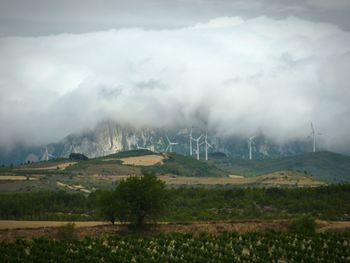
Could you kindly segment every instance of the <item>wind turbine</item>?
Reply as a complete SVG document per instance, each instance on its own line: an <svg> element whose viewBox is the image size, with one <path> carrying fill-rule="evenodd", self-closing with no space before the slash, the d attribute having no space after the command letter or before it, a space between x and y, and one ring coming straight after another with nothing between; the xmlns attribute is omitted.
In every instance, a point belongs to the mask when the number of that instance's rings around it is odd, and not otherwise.
<svg viewBox="0 0 350 263"><path fill-rule="evenodd" d="M169 149L171 153L172 151L172 147L173 145L177 145L179 143L173 142L171 142L169 138L167 137L169 136L166 136L168 143L169 144L165 151L167 151Z"/></svg>
<svg viewBox="0 0 350 263"><path fill-rule="evenodd" d="M137 142L136 144L137 150L148 150L148 148L142 147L139 146Z"/></svg>
<svg viewBox="0 0 350 263"><path fill-rule="evenodd" d="M205 144L205 158L207 162L208 160L208 148L213 148L213 146L208 143L207 137L207 133L206 133L204 142L200 143L202 144L200 145Z"/></svg>
<svg viewBox="0 0 350 263"><path fill-rule="evenodd" d="M72 142L70 149L70 153L77 153L75 147L75 146Z"/></svg>
<svg viewBox="0 0 350 263"><path fill-rule="evenodd" d="M46 146L45 149L45 150L43 155L41 159L45 161L47 161L51 158L55 158L57 157L51 154L50 155Z"/></svg>
<svg viewBox="0 0 350 263"><path fill-rule="evenodd" d="M311 130L312 130L311 134L313 138L313 152L316 152L316 139L317 135L323 135L320 133L316 133L312 122L311 123Z"/></svg>
<svg viewBox="0 0 350 263"><path fill-rule="evenodd" d="M192 142L194 138L192 136L193 128L192 126L190 132L189 137L190 151L190 156L194 155L193 154L193 151Z"/></svg>
<svg viewBox="0 0 350 263"><path fill-rule="evenodd" d="M196 151L197 159L198 161L199 159L199 141L202 137L202 135L201 135L197 138L192 138L194 142L195 140L197 145Z"/></svg>
<svg viewBox="0 0 350 263"><path fill-rule="evenodd" d="M248 138L248 142L249 152L249 159L252 160L252 147L253 139L257 136L252 136Z"/></svg>

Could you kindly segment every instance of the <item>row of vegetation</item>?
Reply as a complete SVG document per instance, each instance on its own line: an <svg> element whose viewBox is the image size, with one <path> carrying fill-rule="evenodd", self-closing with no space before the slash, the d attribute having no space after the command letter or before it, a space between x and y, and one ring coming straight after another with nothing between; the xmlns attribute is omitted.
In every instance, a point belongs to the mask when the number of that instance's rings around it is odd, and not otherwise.
<svg viewBox="0 0 350 263"><path fill-rule="evenodd" d="M265 219L292 218L307 214L317 218L329 220L348 220L350 208L350 185L333 185L314 188L285 189L277 188L240 188L218 189L190 188L166 189L164 183L160 181L152 174L147 174L143 177L132 177L121 183L113 191L97 191L88 195L68 193L63 191L55 192L7 193L0 194L0 219L65 220L96 220L106 219L112 221L133 221L136 225L138 220L142 222L151 221L157 216L159 220L166 221L220 220L251 219ZM141 218L134 217L138 213L147 213Z"/></svg>
<svg viewBox="0 0 350 263"><path fill-rule="evenodd" d="M264 233L248 233L244 234L232 233L223 233L218 235L204 234L171 234L155 236L137 236L115 237L66 241L60 241L37 239L33 241L0 242L0 254L3 262L135 262L265 262L348 262L350 258L350 233L340 234L327 233L323 234L303 234L272 232Z"/></svg>

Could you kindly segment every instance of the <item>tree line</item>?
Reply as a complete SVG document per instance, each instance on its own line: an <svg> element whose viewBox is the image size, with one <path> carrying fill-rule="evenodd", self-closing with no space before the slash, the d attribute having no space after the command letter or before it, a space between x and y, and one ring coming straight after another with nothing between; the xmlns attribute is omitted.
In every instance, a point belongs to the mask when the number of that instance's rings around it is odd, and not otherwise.
<svg viewBox="0 0 350 263"><path fill-rule="evenodd" d="M99 190L87 196L79 193L70 193L62 191L54 192L4 193L0 195L0 219L64 220L108 220L112 222L119 221L130 222L135 225L141 225L145 222L150 222L155 220L166 221L221 220L248 219L291 218L306 214L325 220L350 220L350 185L333 185L314 188L298 188L294 189L276 188L237 188L233 187L224 189L217 188L213 189L181 187L177 189L167 189L164 183L157 179L155 175L146 173L143 177L132 177L122 182L113 190Z"/></svg>

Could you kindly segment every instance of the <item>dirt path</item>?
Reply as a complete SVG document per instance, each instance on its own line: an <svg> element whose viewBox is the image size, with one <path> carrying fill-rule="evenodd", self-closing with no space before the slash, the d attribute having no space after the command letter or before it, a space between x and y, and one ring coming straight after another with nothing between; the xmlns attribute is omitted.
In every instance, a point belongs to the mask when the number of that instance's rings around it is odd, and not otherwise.
<svg viewBox="0 0 350 263"><path fill-rule="evenodd" d="M217 233L228 231L246 232L251 231L263 231L272 230L287 231L289 226L289 220L276 220L268 221L250 220L248 221L216 222L202 222L180 223L162 223L154 225L148 225L144 231L146 234L169 233L177 232L178 233L198 233L202 232ZM55 239L57 236L58 226L65 224L69 222L45 221L0 221L0 240L30 239L42 237L51 238ZM75 233L76 237L80 239L86 237L97 237L116 234L123 235L130 233L128 229L127 225L119 224L113 226L105 222L100 222L75 222L76 226ZM317 220L317 232L332 231L350 231L350 222L337 222L321 221Z"/></svg>
<svg viewBox="0 0 350 263"><path fill-rule="evenodd" d="M0 220L0 230L7 229L28 229L39 228L56 227L69 223L68 221L26 221L6 220ZM84 227L92 227L94 226L106 224L106 222L98 221L87 221L85 222L74 222L77 228Z"/></svg>
<svg viewBox="0 0 350 263"><path fill-rule="evenodd" d="M33 180L39 180L39 178L35 177L23 176L9 175L7 176L0 176L0 181L16 181Z"/></svg>

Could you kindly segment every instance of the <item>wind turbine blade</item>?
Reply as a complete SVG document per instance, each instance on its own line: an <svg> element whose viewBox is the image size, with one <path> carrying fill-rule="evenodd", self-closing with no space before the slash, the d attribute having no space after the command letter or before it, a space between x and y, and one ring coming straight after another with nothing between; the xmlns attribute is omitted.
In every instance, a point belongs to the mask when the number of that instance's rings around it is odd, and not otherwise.
<svg viewBox="0 0 350 263"><path fill-rule="evenodd" d="M314 133L315 132L314 127L312 122L311 121L311 125L312 133Z"/></svg>
<svg viewBox="0 0 350 263"><path fill-rule="evenodd" d="M207 145L212 148L214 148L212 145L207 142Z"/></svg>
<svg viewBox="0 0 350 263"><path fill-rule="evenodd" d="M168 142L171 143L167 135L166 137Z"/></svg>
<svg viewBox="0 0 350 263"><path fill-rule="evenodd" d="M170 146L169 144L165 150L165 152L167 152Z"/></svg>

